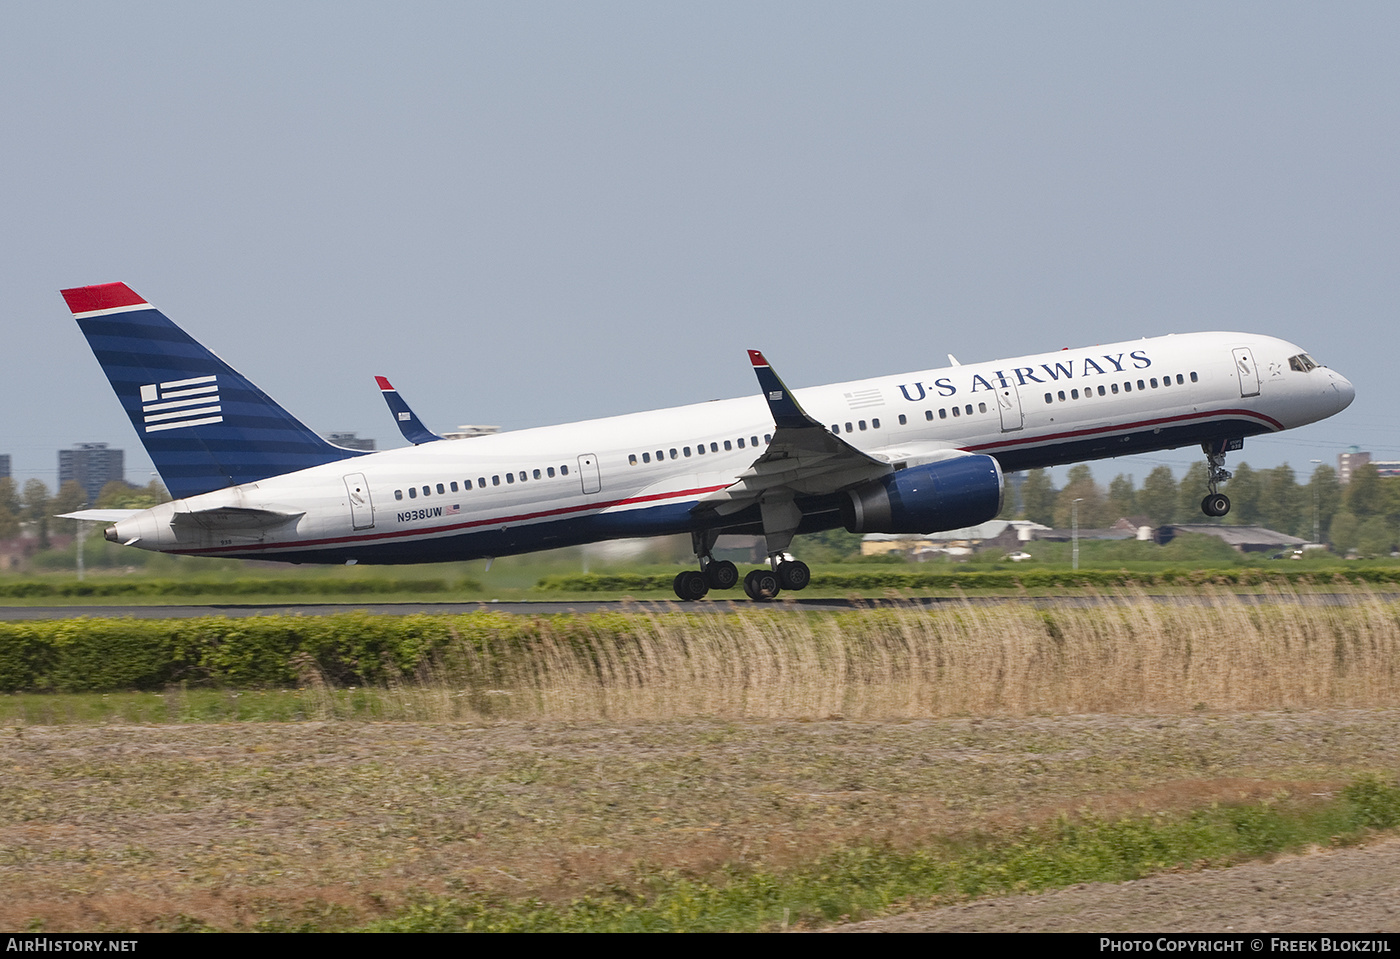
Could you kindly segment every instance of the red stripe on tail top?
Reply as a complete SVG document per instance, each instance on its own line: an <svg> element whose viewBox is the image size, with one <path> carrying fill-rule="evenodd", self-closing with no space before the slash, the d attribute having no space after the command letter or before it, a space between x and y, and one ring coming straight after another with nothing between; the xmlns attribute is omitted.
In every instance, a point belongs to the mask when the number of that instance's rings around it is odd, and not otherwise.
<svg viewBox="0 0 1400 959"><path fill-rule="evenodd" d="M752 364L755 367L769 366L768 362L760 351L756 350L747 350Z"/></svg>
<svg viewBox="0 0 1400 959"><path fill-rule="evenodd" d="M379 388L384 392L395 391L386 377L380 376L376 376L375 378Z"/></svg>
<svg viewBox="0 0 1400 959"><path fill-rule="evenodd" d="M95 311L149 304L122 282L103 284L62 290L61 293L72 313L76 315Z"/></svg>

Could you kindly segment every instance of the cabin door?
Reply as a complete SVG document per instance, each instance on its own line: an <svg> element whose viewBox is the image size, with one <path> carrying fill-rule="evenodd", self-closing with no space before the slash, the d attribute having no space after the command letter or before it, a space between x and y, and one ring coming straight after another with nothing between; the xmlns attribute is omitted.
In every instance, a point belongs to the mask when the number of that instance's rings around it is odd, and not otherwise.
<svg viewBox="0 0 1400 959"><path fill-rule="evenodd" d="M1017 385L1008 381L1003 381L1004 385L999 388L997 400L1003 432L1016 431L1022 429L1024 424L1024 419Z"/></svg>
<svg viewBox="0 0 1400 959"><path fill-rule="evenodd" d="M372 528L374 524L372 502L368 485L362 473L353 473L344 476L350 507L353 528L356 530Z"/></svg>
<svg viewBox="0 0 1400 959"><path fill-rule="evenodd" d="M1260 379L1250 348L1237 348L1233 350L1235 366L1239 380L1242 397L1257 396L1260 391Z"/></svg>
<svg viewBox="0 0 1400 959"><path fill-rule="evenodd" d="M583 454L578 457L578 464L583 494L593 494L601 491L601 481L598 460L595 454Z"/></svg>

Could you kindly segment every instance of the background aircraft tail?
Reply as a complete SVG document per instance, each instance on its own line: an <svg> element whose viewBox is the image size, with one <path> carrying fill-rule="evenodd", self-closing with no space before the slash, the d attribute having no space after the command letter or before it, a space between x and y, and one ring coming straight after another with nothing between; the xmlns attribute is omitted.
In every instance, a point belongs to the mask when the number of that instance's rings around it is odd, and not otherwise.
<svg viewBox="0 0 1400 959"><path fill-rule="evenodd" d="M112 283L61 291L168 490L177 499L360 455L325 441L124 284Z"/></svg>

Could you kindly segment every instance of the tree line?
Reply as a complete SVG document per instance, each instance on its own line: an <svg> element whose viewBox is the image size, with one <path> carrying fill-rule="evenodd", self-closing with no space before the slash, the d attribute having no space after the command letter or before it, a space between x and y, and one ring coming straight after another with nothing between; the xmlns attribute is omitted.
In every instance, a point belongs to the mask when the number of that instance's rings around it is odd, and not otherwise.
<svg viewBox="0 0 1400 959"><path fill-rule="evenodd" d="M118 480L107 484L102 489L96 503L89 504L87 492L75 481L65 482L56 494L51 493L46 483L38 479L30 479L20 488L11 477L0 477L0 540L14 539L20 535L24 526L33 532L42 547L48 547L51 533L56 532L71 535L74 531L75 521L57 519L55 515L85 508L114 509L145 508L170 500L169 495L157 480L145 487L136 487Z"/></svg>
<svg viewBox="0 0 1400 959"><path fill-rule="evenodd" d="M1008 495L1002 518L1021 518L1058 528L1070 527L1076 498L1081 528L1106 528L1124 517L1143 516L1154 526L1176 523L1208 523L1261 526L1309 540L1328 543L1341 552L1357 551L1364 555L1387 555L1400 540L1400 478L1382 477L1370 463L1355 471L1349 483L1343 487L1333 466L1317 464L1307 482L1301 483L1292 467L1286 464L1270 469L1257 470L1242 461L1222 489L1232 500L1230 514L1214 520L1202 514L1200 502L1207 490L1207 469L1204 462L1193 464L1179 483L1168 465L1155 467L1138 488L1130 475L1119 474L1104 488L1095 481L1087 464L1070 467L1064 487L1055 490L1048 470L1028 470L1019 486L1019 497Z"/></svg>

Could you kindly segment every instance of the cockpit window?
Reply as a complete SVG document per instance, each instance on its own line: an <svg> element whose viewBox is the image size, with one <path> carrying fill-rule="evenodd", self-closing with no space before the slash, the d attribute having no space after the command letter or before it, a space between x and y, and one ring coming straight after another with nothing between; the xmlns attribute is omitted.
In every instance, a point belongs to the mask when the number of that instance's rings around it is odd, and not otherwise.
<svg viewBox="0 0 1400 959"><path fill-rule="evenodd" d="M1299 372L1307 372L1320 366L1309 354L1303 353L1289 358L1289 365L1291 370Z"/></svg>

